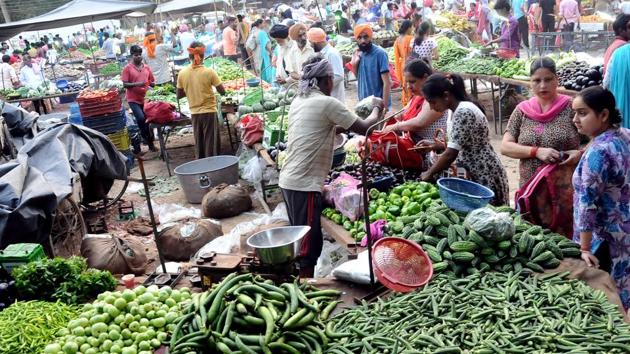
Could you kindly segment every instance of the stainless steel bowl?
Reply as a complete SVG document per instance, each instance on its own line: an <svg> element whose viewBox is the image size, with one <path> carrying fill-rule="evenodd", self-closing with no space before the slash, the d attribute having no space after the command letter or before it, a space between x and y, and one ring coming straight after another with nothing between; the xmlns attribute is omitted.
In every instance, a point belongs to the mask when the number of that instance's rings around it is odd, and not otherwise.
<svg viewBox="0 0 630 354"><path fill-rule="evenodd" d="M247 240L247 244L254 249L258 257L262 263L272 265L280 264L292 261L298 256L303 237L309 232L311 226L289 226L287 227L279 227L266 230L257 233L251 236Z"/></svg>

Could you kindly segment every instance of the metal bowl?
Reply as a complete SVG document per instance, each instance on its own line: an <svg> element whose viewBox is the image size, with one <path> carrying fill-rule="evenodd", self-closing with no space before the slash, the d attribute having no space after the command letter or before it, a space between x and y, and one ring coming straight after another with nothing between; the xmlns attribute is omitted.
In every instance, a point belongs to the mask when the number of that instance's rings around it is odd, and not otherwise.
<svg viewBox="0 0 630 354"><path fill-rule="evenodd" d="M258 257L262 263L272 265L282 264L292 261L298 256L303 237L309 232L311 226L289 226L287 227L279 227L266 230L257 233L251 236L247 240L247 245L255 250Z"/></svg>

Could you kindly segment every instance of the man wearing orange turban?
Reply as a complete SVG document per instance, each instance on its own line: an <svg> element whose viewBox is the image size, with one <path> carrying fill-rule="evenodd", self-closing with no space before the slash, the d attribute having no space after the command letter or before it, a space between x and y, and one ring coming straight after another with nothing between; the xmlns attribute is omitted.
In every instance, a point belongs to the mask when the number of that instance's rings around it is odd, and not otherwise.
<svg viewBox="0 0 630 354"><path fill-rule="evenodd" d="M334 48L328 44L326 33L320 28L311 28L307 33L308 40L316 53L321 53L331 66L333 73L333 87L330 96L339 100L340 102L345 103L344 71L343 60L339 52Z"/></svg>
<svg viewBox="0 0 630 354"><path fill-rule="evenodd" d="M220 144L218 131L219 125L217 118L217 103L213 88L214 86L221 96L225 94L225 90L216 72L210 68L204 67L203 62L205 48L202 43L195 41L187 49L193 64L183 69L179 74L177 80L177 99L187 97L191 113L191 117L195 146L195 154L198 159L215 156L219 153L219 148Z"/></svg>
<svg viewBox="0 0 630 354"><path fill-rule="evenodd" d="M361 24L354 27L354 36L357 40L360 35L365 34L369 37L370 41L373 37L373 31L370 24Z"/></svg>
<svg viewBox="0 0 630 354"><path fill-rule="evenodd" d="M172 73L168 61L169 54L175 54L174 45L168 45L161 42L162 37L157 34L149 31L145 36L143 43L144 50L143 53L143 58L152 71L156 81L156 85L161 85L172 82Z"/></svg>
<svg viewBox="0 0 630 354"><path fill-rule="evenodd" d="M373 31L369 24L356 25L353 32L358 45L358 48L353 55L351 62L353 72L357 78L358 86L358 96L359 100L372 96L378 97L383 99L386 108L391 106L391 79L389 69L389 61L388 56L384 49L377 45L372 43Z"/></svg>
<svg viewBox="0 0 630 354"><path fill-rule="evenodd" d="M299 80L301 76L303 63L315 52L308 42L307 37L307 27L301 23L297 23L289 28L289 37L297 43L296 49L288 53L287 62L285 68L289 74L290 78L294 80Z"/></svg>

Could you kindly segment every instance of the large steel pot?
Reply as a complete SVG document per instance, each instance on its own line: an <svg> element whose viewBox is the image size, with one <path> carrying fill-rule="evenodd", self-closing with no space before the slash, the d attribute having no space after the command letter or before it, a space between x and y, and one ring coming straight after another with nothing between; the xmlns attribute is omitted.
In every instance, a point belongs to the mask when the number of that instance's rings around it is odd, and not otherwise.
<svg viewBox="0 0 630 354"><path fill-rule="evenodd" d="M279 227L266 230L257 233L247 238L247 245L254 249L258 257L263 264L274 265L286 263L294 260L299 254L300 248L303 238L310 230L310 226L288 226L286 227Z"/></svg>

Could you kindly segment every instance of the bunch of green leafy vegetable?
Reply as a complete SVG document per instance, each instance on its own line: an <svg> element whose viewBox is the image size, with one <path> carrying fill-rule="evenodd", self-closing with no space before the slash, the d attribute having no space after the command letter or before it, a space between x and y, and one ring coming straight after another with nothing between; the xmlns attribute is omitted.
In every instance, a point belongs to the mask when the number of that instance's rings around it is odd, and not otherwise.
<svg viewBox="0 0 630 354"><path fill-rule="evenodd" d="M102 75L117 75L121 73L121 69L119 65L116 63L109 63L102 67L98 72Z"/></svg>
<svg viewBox="0 0 630 354"><path fill-rule="evenodd" d="M93 269L88 269L85 259L80 257L44 259L28 263L14 269L12 275L16 281L17 288L21 298L54 301L59 300L69 304L75 304L82 303L94 298L100 293L115 289L118 282L109 272Z"/></svg>
<svg viewBox="0 0 630 354"><path fill-rule="evenodd" d="M442 37L437 39L439 59L435 60L433 64L435 68L444 71L442 68L452 63L460 61L464 58L469 54L469 50L463 47L455 41L446 37Z"/></svg>

